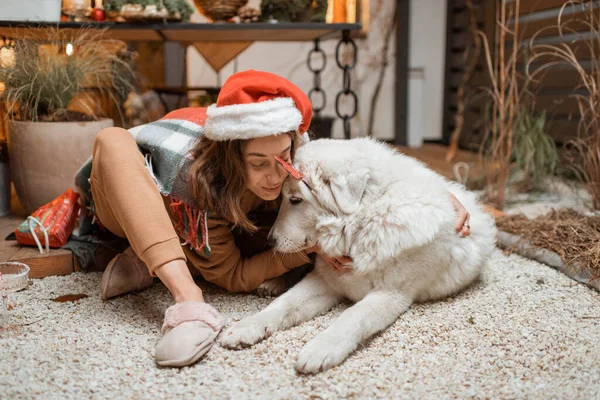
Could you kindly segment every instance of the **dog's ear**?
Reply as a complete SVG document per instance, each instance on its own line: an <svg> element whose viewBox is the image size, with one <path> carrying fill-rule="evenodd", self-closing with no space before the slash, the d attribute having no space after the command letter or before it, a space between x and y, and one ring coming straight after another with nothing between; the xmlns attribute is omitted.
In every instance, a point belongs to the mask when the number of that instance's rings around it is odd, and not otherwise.
<svg viewBox="0 0 600 400"><path fill-rule="evenodd" d="M341 211L346 214L351 214L357 211L364 193L370 174L368 169L364 168L355 170L347 175L339 175L330 178L330 189L337 204Z"/></svg>

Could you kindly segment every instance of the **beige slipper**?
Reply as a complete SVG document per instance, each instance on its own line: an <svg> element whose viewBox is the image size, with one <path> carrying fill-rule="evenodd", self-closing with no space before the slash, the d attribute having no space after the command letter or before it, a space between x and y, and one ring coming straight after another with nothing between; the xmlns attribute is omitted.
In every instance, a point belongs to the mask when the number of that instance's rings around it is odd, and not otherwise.
<svg viewBox="0 0 600 400"><path fill-rule="evenodd" d="M106 268L101 279L100 289L100 293L102 300L107 300L113 297L131 292L145 289L151 286L154 279L150 274L147 267L143 261L138 258L131 247L128 247L123 253L119 254L112 259Z"/></svg>
<svg viewBox="0 0 600 400"><path fill-rule="evenodd" d="M162 329L163 336L158 343L155 350L155 357L157 364L162 366L179 367L187 366L196 362L211 349L218 334L222 328L224 322L218 311L208 304L201 302L183 302L170 307L166 310L164 323Z"/></svg>

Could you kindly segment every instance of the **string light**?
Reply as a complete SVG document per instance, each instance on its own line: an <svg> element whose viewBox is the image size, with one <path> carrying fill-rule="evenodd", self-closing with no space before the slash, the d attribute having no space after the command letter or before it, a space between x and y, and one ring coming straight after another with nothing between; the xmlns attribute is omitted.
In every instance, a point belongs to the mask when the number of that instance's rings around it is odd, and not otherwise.
<svg viewBox="0 0 600 400"><path fill-rule="evenodd" d="M68 56L71 56L73 54L74 50L73 44L69 43L66 46L66 47L65 51Z"/></svg>
<svg viewBox="0 0 600 400"><path fill-rule="evenodd" d="M7 68L13 67L16 61L14 47L14 41L7 38L0 38L0 67Z"/></svg>

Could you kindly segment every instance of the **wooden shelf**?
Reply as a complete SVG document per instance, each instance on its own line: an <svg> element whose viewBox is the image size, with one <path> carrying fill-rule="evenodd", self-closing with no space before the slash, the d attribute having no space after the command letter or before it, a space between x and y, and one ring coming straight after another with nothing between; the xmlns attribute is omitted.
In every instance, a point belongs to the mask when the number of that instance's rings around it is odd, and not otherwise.
<svg viewBox="0 0 600 400"><path fill-rule="evenodd" d="M82 23L74 22L48 23L34 22L0 21L0 36L12 38L41 38L48 37L48 33L53 30L58 30L60 36L66 39L77 34L79 29L86 28L105 30L106 37L125 41L174 41L182 43L251 41L311 41L318 38L323 40L339 38L345 29L359 35L362 28L362 23L347 24L309 23L294 23L290 22L274 23L249 23L245 24L223 23L168 23L148 24L104 22L86 22Z"/></svg>

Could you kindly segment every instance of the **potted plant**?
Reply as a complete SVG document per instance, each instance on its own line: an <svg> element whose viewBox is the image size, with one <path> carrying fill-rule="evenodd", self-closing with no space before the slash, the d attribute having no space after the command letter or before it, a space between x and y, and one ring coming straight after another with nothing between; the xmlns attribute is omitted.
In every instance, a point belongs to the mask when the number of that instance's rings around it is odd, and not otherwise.
<svg viewBox="0 0 600 400"><path fill-rule="evenodd" d="M12 62L0 64L0 82L4 82L5 88L0 95L0 102L7 106L8 128L8 154L12 178L19 199L28 214L63 193L68 187L72 187L75 173L91 154L94 137L102 129L113 126L113 119L102 118L105 112L99 105L107 102L120 103L134 87L133 71L127 61L120 57L118 49L125 45L120 42L103 40L102 33L94 33L90 30L81 30L68 40L61 38L59 32L53 31L47 39L35 39L19 40L14 44Z"/></svg>

